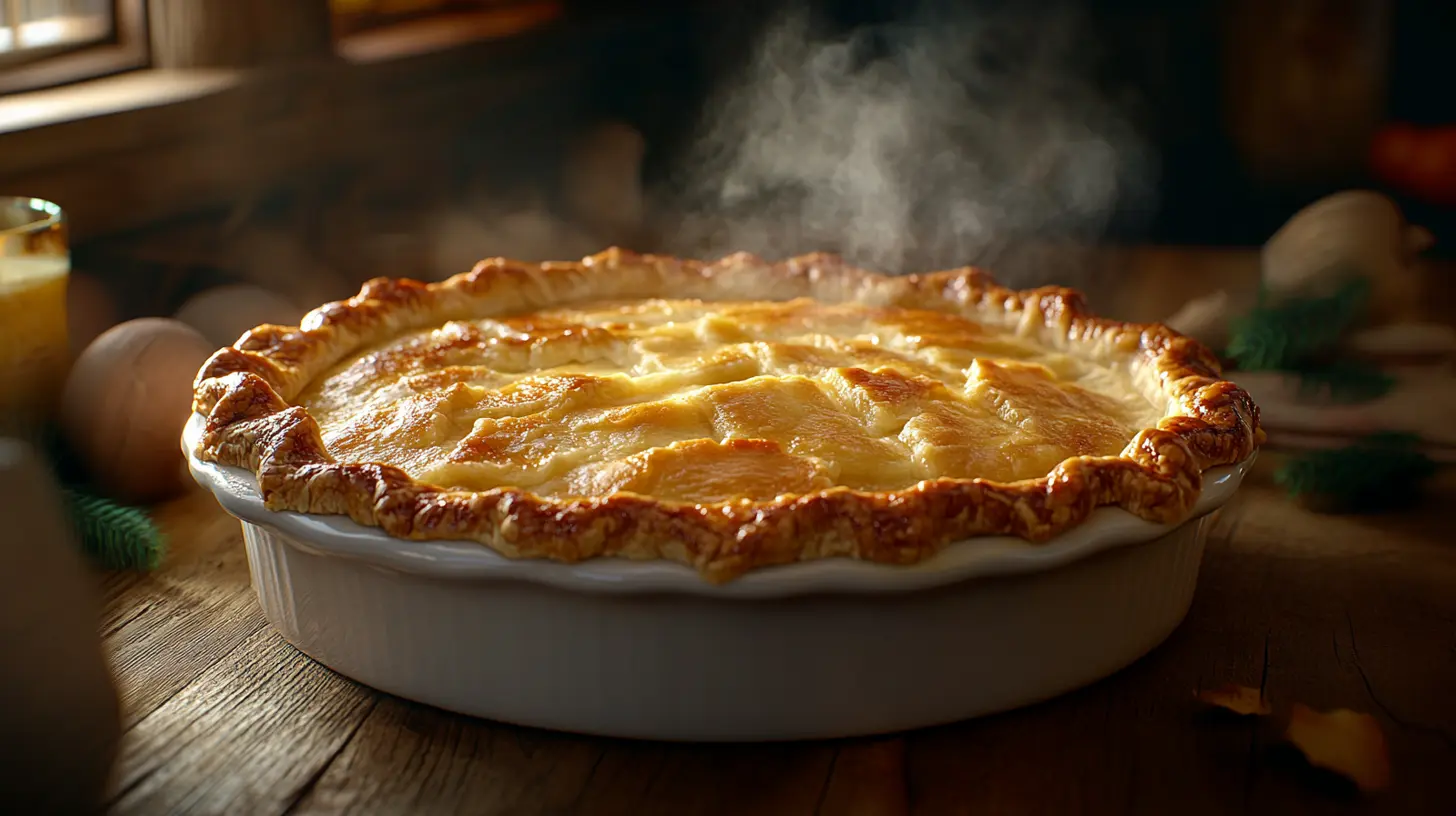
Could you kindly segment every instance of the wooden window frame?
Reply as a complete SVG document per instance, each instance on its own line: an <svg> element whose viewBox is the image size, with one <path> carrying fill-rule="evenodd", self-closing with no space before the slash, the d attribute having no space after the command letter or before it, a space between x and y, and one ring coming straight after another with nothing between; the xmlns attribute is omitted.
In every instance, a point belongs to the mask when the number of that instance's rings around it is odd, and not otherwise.
<svg viewBox="0 0 1456 816"><path fill-rule="evenodd" d="M337 20L333 22L334 53L348 61L366 63L444 50L477 42L506 38L555 23L563 17L565 4L557 0L516 0L494 6L477 6L473 8L449 7L425 13L390 17L387 22L353 29L341 28Z"/></svg>
<svg viewBox="0 0 1456 816"><path fill-rule="evenodd" d="M487 10L489 7L473 0L445 0L442 6L414 12L392 13L365 13L342 16L332 16L333 31L336 38L345 38L361 33L374 31L405 23L417 22L444 15L468 14ZM499 6L504 7L511 5L509 1L495 3Z"/></svg>
<svg viewBox="0 0 1456 816"><path fill-rule="evenodd" d="M37 55L34 60L10 65L0 62L0 95L43 89L101 77L148 66L149 53L146 0L112 0L114 33L109 40L98 43L59 47L56 51Z"/></svg>
<svg viewBox="0 0 1456 816"><path fill-rule="evenodd" d="M124 232L249 197L336 168L388 161L400 152L435 149L476 116L480 105L508 105L574 82L585 61L578 45L600 36L635 36L633 27L619 29L601 20L588 26L554 25L568 5L560 0L535 0L541 11L470 23L466 15L442 15L333 38L327 0L143 0L147 68L67 84L0 96L0 188L59 202L71 218L73 241ZM254 25L275 13L292 18L283 32ZM116 206L116 190L126 191L128 206Z"/></svg>

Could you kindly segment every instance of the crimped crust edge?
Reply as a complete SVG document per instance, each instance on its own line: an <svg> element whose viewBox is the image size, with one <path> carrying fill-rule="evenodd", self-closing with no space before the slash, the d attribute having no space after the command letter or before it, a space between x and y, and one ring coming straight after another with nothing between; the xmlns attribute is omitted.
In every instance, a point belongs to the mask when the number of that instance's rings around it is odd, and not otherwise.
<svg viewBox="0 0 1456 816"><path fill-rule="evenodd" d="M1205 347L1161 325L1124 323L1092 316L1079 293L1058 286L1014 292L973 267L899 278L869 273L820 253L772 264L743 253L708 263L610 249L576 263L531 264L504 259L483 260L471 271L431 285L405 279L371 279L349 300L325 304L306 315L299 327L259 326L210 357L195 379L193 410L207 419L196 457L253 471L268 510L341 515L407 540L472 539L510 558L545 558L569 563L602 556L670 560L690 565L711 583L723 583L758 567L841 555L884 564L911 564L927 559L951 542L991 535L1010 535L1041 543L1081 523L1098 507L1115 506L1157 524L1185 519L1201 493L1203 469L1244 461L1263 442L1258 410L1246 392L1222 377L1217 359ZM1047 344L1127 361L1144 389L1166 397L1170 410L1155 428L1141 430L1119 456L1068 458L1041 478L1010 483L941 478L896 491L868 492L841 487L773 500L690 504L625 493L591 499L546 498L512 487L465 493L420 483L395 466L334 461L312 415L289 402L315 377L356 349L412 328L591 299L638 296L724 297L741 290L766 300L803 297L938 309L1033 333Z"/></svg>

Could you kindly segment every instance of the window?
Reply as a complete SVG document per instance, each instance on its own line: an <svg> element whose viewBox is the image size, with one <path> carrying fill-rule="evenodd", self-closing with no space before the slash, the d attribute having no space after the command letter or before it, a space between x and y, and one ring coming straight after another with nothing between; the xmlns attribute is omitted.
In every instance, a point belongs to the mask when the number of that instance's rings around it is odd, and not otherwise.
<svg viewBox="0 0 1456 816"><path fill-rule="evenodd" d="M0 51L21 59L50 53L56 50L101 43L113 34L114 20L110 3L105 0L9 0L3 4L3 23L0 27Z"/></svg>
<svg viewBox="0 0 1456 816"><path fill-rule="evenodd" d="M538 27L561 16L561 0L216 0L207 3L189 0L0 0L0 96L73 83L148 66L169 69L206 68L244 68L302 54L312 55L330 47L331 33L344 54L387 52L386 46L431 50L477 40L496 39ZM257 25L259 15L267 17L267 25Z"/></svg>
<svg viewBox="0 0 1456 816"><path fill-rule="evenodd" d="M146 63L146 46L143 17L145 0L0 0L0 93L34 89L139 67Z"/></svg>

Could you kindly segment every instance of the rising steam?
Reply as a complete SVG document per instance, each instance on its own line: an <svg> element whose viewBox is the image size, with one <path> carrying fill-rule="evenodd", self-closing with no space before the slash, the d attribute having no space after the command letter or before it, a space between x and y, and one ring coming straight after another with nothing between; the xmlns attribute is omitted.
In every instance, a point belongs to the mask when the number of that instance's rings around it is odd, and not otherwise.
<svg viewBox="0 0 1456 816"><path fill-rule="evenodd" d="M1054 245L1086 245L1101 237L1116 209L1148 210L1153 169L1137 133L1091 83L1078 16L1061 13L1016 21L1001 15L867 27L835 40L818 35L806 14L791 15L768 28L745 71L717 96L678 179L666 249L706 258L742 249L775 258L813 250L837 251L856 263L894 273L975 263L992 267L1010 284L1042 283L1069 271L1030 267L1027 253Z"/></svg>

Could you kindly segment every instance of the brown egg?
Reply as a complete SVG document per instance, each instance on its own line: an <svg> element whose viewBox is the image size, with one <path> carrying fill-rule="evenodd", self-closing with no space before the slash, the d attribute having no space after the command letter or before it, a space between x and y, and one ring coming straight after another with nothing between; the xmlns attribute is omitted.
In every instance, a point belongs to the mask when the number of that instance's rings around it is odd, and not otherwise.
<svg viewBox="0 0 1456 816"><path fill-rule="evenodd" d="M143 318L122 323L101 334L79 357L72 368L62 396L61 423L68 444L81 460L95 484L116 499L132 502L151 502L176 494L184 483L180 436L191 409L191 385L199 369L216 347L188 325L166 318Z"/></svg>
<svg viewBox="0 0 1456 816"><path fill-rule="evenodd" d="M187 300L174 315L176 319L194 328L216 348L233 344L248 330L266 323L296 325L305 312L282 296L261 287L243 284L220 286L200 292Z"/></svg>

